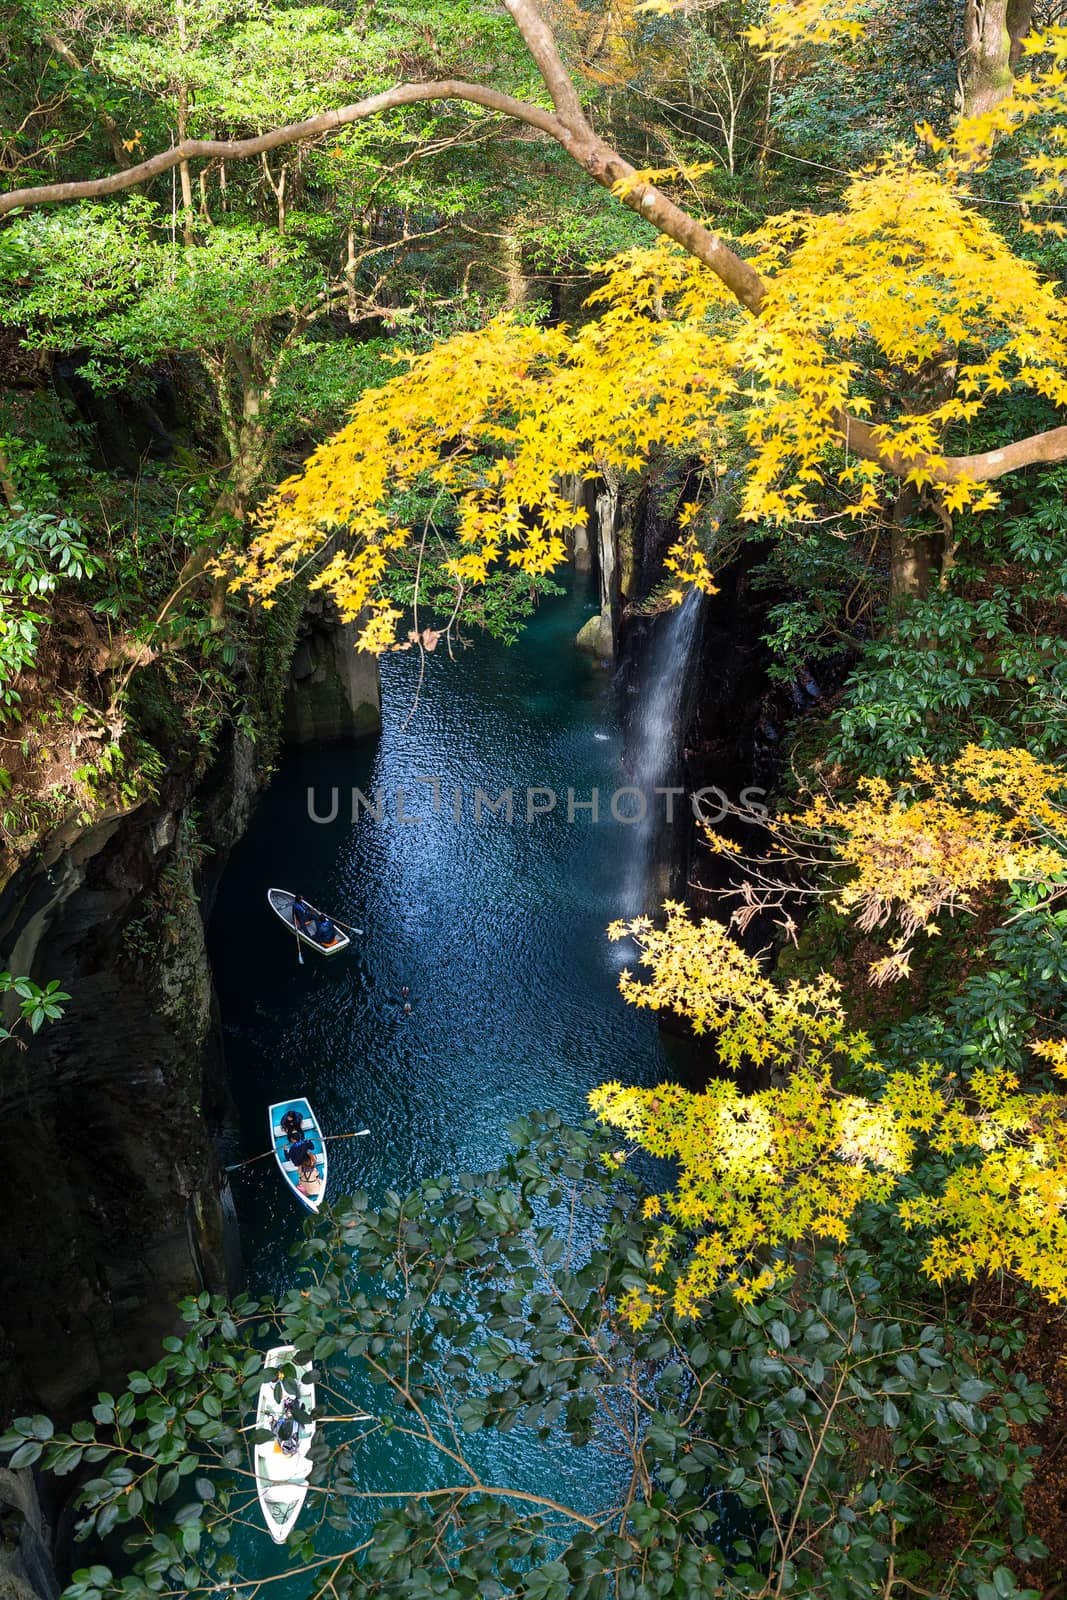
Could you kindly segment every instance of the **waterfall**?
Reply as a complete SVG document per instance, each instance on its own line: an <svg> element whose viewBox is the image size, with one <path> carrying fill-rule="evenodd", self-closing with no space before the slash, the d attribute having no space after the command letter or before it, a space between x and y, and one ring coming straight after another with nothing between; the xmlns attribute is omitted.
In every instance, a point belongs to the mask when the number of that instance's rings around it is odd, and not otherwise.
<svg viewBox="0 0 1067 1600"><path fill-rule="evenodd" d="M667 798L653 792L677 783L690 683L690 666L699 642L703 603L703 592L693 588L681 605L661 622L648 655L630 727L631 783L644 796L644 809L635 804L641 818L632 825L632 847L624 881L622 915L632 917L644 913L653 897L658 905L664 886L655 882L659 843L667 827ZM680 795L673 797L673 828L684 828L686 800Z"/></svg>

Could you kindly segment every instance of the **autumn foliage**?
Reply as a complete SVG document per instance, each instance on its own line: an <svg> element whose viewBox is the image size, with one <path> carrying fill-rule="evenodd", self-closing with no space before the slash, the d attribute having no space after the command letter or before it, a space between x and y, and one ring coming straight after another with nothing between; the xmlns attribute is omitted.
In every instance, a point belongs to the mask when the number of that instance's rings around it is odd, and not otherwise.
<svg viewBox="0 0 1067 1600"><path fill-rule="evenodd" d="M851 180L836 210L785 211L736 241L729 255L750 286L742 295L719 264L724 238L667 220L655 224L673 235L608 261L590 307L596 318L575 329L541 327L507 314L411 358L406 371L360 399L348 423L267 501L252 551L236 563L232 584L269 603L279 584L311 565L314 584L332 593L347 617L370 616L363 647L379 651L392 641L398 616L381 584L397 551L428 534L405 519L401 499L415 484L429 485L455 511L459 548L449 562L459 596L499 564L542 575L563 560L563 538L580 513L559 492L560 475L640 474L663 449L701 461L707 485L720 479L727 424L740 422L744 437L741 518L784 529L836 518L844 531L879 510L890 478L933 492L942 516L989 510L999 499L991 481L1029 460L1060 458L1053 433L970 456L950 453L1001 395L1027 395L1059 407L1067 400L1067 305L1057 285L1014 251L972 193L994 143L1026 127L1042 148L1024 159L1019 194L1034 208L1058 195L1067 29L1051 29L1032 42L1041 64L996 111L962 121L946 142L925 127ZM857 24L811 4L775 9L756 42L779 51ZM679 586L711 584L696 502L669 561ZM660 183L694 178L689 170L631 170L613 184L617 196L657 222Z"/></svg>
<svg viewBox="0 0 1067 1600"><path fill-rule="evenodd" d="M748 1094L727 1078L696 1094L676 1086L641 1089L606 1083L590 1097L597 1116L647 1150L677 1163L677 1181L665 1197L653 1259L661 1261L694 1236L689 1265L674 1295L678 1309L690 1312L725 1283L746 1299L775 1282L779 1249L807 1238L845 1240L860 1206L888 1205L928 1242L923 1268L935 1281L987 1271L1011 1273L1056 1302L1067 1297L1067 1110L1038 1063L1067 1078L1067 1043L1054 1034L1031 1040L1038 1085L978 1057L965 1075L932 1059L883 1059L868 1031L850 1026L841 982L826 971L809 980L775 981L718 920L693 918L682 904L668 903L662 928L645 919L612 926L611 937L635 939L644 978L623 971L621 991L636 1006L670 1009L716 1039L720 1061L731 1070L762 1068L771 1086ZM850 803L820 797L781 825L794 861L796 838L819 839L838 868L833 910L867 927L897 923L910 933L938 933L938 917L967 915L985 895L1023 884L1047 903L1062 893L1067 854L1062 774L1018 750L993 752L971 748L946 768L918 762L908 794L894 795L879 781ZM654 1276L633 1314L647 1315L658 1294Z"/></svg>

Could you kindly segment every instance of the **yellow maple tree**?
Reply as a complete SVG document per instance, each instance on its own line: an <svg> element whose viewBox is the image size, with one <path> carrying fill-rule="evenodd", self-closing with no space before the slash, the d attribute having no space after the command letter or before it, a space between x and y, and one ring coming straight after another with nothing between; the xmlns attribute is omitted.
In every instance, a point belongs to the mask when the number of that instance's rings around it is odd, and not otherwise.
<svg viewBox="0 0 1067 1600"><path fill-rule="evenodd" d="M679 1311L693 1313L702 1298L725 1284L746 1299L773 1281L778 1251L801 1238L844 1240L859 1206L893 1204L906 1228L923 1230L927 1243L924 1268L935 1281L985 1270L1010 1272L1056 1302L1067 1298L1067 1101L1060 1093L1025 1088L1016 1073L979 1063L966 1079L934 1060L885 1065L867 1031L850 1026L840 981L826 971L809 980L778 981L714 919L696 919L680 903L668 902L661 928L645 917L611 926L610 937L635 940L642 975L624 969L619 988L633 1005L672 1011L716 1038L720 1062L728 1070L761 1069L771 1085L745 1094L733 1080L716 1081L697 1094L674 1085L640 1089L607 1082L589 1097L598 1118L653 1154L677 1162L677 1181L664 1197L650 1260L662 1263L683 1238L690 1253L676 1296ZM1022 881L1055 896L1067 880L1067 813L1060 803L1065 776L1021 751L987 751L971 746L952 764L917 763L909 792L895 797L880 783L852 802L821 798L786 822L792 838L816 839L834 852L842 874L831 905L866 925L898 918L912 929L966 908L968 896ZM1058 1077L1067 1077L1067 1040L1035 1039L1033 1052ZM908 1193L904 1181L926 1163L927 1177ZM644 1315L653 1300L637 1296L633 1314Z"/></svg>
<svg viewBox="0 0 1067 1600"><path fill-rule="evenodd" d="M894 928L893 954L870 968L875 983L905 975L910 942L919 930L931 931L941 912L973 911L990 889L1013 884L1041 885L1058 895L1067 855L1067 778L1058 767L1038 760L1025 749L988 750L970 743L954 761L938 766L922 758L912 759L910 779L894 788L882 778L860 778L856 795L843 800L828 792L812 794L804 805L767 821L765 848L756 856L745 854L723 833L705 829L706 848L734 863L741 887L721 890L723 898L740 897L742 903L731 919L742 930L759 911L779 912L806 899L828 899L835 910L853 918L861 932ZM793 935L792 913L786 909L781 925Z"/></svg>
<svg viewBox="0 0 1067 1600"><path fill-rule="evenodd" d="M234 586L267 601L298 570L335 595L347 616L372 613L363 644L379 650L393 637L393 611L382 581L398 551L417 536L397 509L397 495L425 478L455 505L459 546L452 569L459 592L501 562L537 575L558 564L575 511L557 492L561 473L642 472L657 449L676 449L705 462L712 482L722 421L740 417L747 442L742 515L784 528L837 515L845 527L906 486L933 495L940 515L992 507L995 479L1029 464L1067 459L1067 427L1055 426L969 454L953 454L953 444L999 395L1018 392L1060 407L1067 398L1067 321L1060 287L1020 257L985 216L972 186L997 142L1005 150L1023 128L1029 141L1017 162L1020 198L1033 210L1057 202L1067 177L1067 28L1043 27L1026 43L1028 71L970 99L975 107L945 140L925 128L855 176L833 211L781 215L738 241L684 209L661 174L638 170L595 129L535 0L502 0L544 81L545 99L520 100L490 85L449 79L395 85L356 103L244 141L189 141L104 178L31 185L0 195L0 217L16 208L112 194L192 160L249 158L405 106L452 99L520 121L560 146L588 179L606 187L665 240L607 264L595 320L574 331L527 327L505 318L412 359L407 370L360 402L348 424L265 507L254 546L233 568ZM850 0L774 0L757 43L772 54L808 48L863 27L864 9ZM680 585L712 582L695 530L673 553ZM623 0L603 12L613 39L630 43L645 6ZM1030 216L1032 226L1058 226L1047 209Z"/></svg>
<svg viewBox="0 0 1067 1600"><path fill-rule="evenodd" d="M902 151L851 185L836 216L780 216L744 241L766 287L760 318L747 316L712 270L669 240L604 264L605 284L590 298L598 317L577 330L531 327L503 315L479 332L461 334L412 359L403 374L360 398L348 423L270 498L261 516L261 530L233 581L263 598L316 556L315 586L331 591L347 617L389 606L380 584L392 552L416 536L391 510L403 491L426 480L455 502L460 553L451 564L458 583L480 583L500 560L531 574L549 572L565 558L564 534L585 514L558 491L561 474L642 473L654 452L665 448L700 455L714 480L718 438L728 417L741 413L749 450L741 516L782 525L799 525L821 513L828 481L836 486L846 522L876 507L887 467L920 486L949 464L941 441L952 423L972 421L991 398L1010 388L1067 402L1067 303L934 173L917 169ZM842 418L871 412L868 371L845 354L851 341L867 343L906 380L966 337L971 357L958 362L953 393L938 404L869 426L881 459L858 458L840 448ZM947 508L982 510L995 503L994 490L965 471L940 491ZM671 551L680 584L711 586L712 579L695 534Z"/></svg>

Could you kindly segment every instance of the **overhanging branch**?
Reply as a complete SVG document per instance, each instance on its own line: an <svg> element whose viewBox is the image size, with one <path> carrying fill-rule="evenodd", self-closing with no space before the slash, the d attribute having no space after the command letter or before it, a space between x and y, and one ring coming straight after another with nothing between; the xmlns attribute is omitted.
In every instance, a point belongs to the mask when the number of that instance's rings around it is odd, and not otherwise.
<svg viewBox="0 0 1067 1600"><path fill-rule="evenodd" d="M109 196L143 183L190 160L209 159L235 160L259 156L282 146L306 140L402 106L435 100L458 99L479 105L524 122L558 139L567 134L562 124L552 113L495 90L457 80L444 80L422 84L401 84L349 105L256 136L237 140L184 140L134 166L101 178L37 185L0 194L0 217L17 209Z"/></svg>
<svg viewBox="0 0 1067 1600"><path fill-rule="evenodd" d="M532 0L503 0L545 82L553 103L553 112L490 88L456 79L399 85L349 105L250 138L233 140L185 140L128 169L99 178L26 187L0 195L0 217L29 207L102 197L122 192L191 160L236 160L260 156L282 146L308 140L405 105L453 99L475 104L530 126L556 140L587 174L715 273L743 307L758 316L765 300L765 285L754 268L711 231L672 202L653 185L639 180L635 169L592 130L550 30ZM937 484L995 479L1025 466L1067 460L1067 427L1059 427L977 455L940 457L899 452L879 440L872 425L841 411L832 418L830 426L855 454L902 478L918 468Z"/></svg>
<svg viewBox="0 0 1067 1600"><path fill-rule="evenodd" d="M1067 461L1067 426L1056 427L995 449L966 456L930 456L921 452L913 454L896 451L877 439L874 426L843 412L838 412L833 425L844 443L854 454L878 464L887 472L903 477L916 470L925 471L934 484L949 484L969 480L976 482L990 481L1027 466Z"/></svg>

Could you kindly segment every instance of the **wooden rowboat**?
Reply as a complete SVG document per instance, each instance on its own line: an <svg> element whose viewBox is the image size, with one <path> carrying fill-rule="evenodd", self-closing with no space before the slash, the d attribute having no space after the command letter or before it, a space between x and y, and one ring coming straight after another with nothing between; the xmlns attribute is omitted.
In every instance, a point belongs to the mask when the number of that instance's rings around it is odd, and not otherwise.
<svg viewBox="0 0 1067 1600"><path fill-rule="evenodd" d="M324 1198L327 1179L328 1161L325 1143L320 1127L307 1099L297 1097L273 1104L269 1108L269 1122L272 1146L280 1169L286 1182L300 1201L312 1212L318 1212ZM303 1126L302 1135L311 1141L318 1169L319 1179L316 1190L311 1193L303 1192L300 1171L284 1156L291 1140L281 1127L281 1119L289 1109L295 1110L301 1115Z"/></svg>
<svg viewBox="0 0 1067 1600"><path fill-rule="evenodd" d="M317 1425L310 1417L315 1405L315 1388L308 1378L310 1362L297 1367L291 1363L296 1347L289 1345L268 1350L264 1364L265 1377L259 1391L255 1429L271 1431L271 1439L253 1446L253 1463L259 1501L269 1533L276 1543L282 1543L295 1525L308 1491L308 1480L312 1467L310 1447ZM273 1434L274 1425L284 1416L286 1399L295 1403L299 1410L296 1420L299 1428L298 1445L293 1453L286 1453Z"/></svg>
<svg viewBox="0 0 1067 1600"><path fill-rule="evenodd" d="M351 940L340 928L335 926L334 937L328 945L323 944L309 933L297 928L293 920L292 909L295 897L292 892L277 888L270 888L267 893L268 902L271 908L299 939L304 944L324 956L333 956L350 946ZM324 914L309 905L309 911L315 921Z"/></svg>

